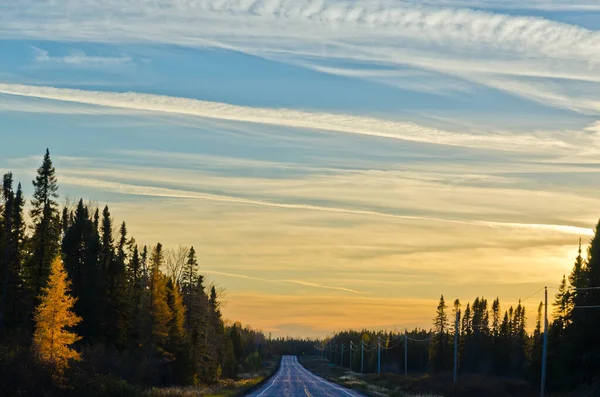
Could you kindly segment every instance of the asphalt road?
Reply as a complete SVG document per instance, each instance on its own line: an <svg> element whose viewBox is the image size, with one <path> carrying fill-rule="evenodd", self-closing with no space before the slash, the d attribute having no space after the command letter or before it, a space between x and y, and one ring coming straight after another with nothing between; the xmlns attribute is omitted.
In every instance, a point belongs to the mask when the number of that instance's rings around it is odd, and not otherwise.
<svg viewBox="0 0 600 397"><path fill-rule="evenodd" d="M315 375L299 364L296 356L283 356L281 362L280 368L276 374L260 388L245 397L349 397L365 397L361 394L341 387Z"/></svg>

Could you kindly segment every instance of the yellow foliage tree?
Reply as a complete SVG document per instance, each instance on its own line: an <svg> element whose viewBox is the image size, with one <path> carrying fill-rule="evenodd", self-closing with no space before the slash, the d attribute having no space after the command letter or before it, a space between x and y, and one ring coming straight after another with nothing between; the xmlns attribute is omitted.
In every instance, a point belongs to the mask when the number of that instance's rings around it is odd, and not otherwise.
<svg viewBox="0 0 600 397"><path fill-rule="evenodd" d="M76 334L65 329L69 327L75 327L82 319L73 313L72 309L76 299L69 295L70 284L61 259L56 256L51 265L51 269L47 287L41 289L40 303L36 310L34 318L35 326L33 345L34 350L41 362L49 365L55 378L60 378L64 370L68 368L69 360L80 360L80 354L69 347L81 338Z"/></svg>

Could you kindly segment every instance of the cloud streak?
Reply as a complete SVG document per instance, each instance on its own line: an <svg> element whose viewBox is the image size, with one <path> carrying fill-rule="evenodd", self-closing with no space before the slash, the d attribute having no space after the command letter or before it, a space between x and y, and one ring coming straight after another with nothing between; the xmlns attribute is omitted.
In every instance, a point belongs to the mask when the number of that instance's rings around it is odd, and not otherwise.
<svg viewBox="0 0 600 397"><path fill-rule="evenodd" d="M496 1L429 1L425 3L413 1L394 2L383 0L370 1L272 0L189 0L185 1L163 0L113 0L44 2L31 0L16 3L10 2L0 17L0 35L7 37L86 41L110 43L164 43L195 47L215 47L247 53L337 74L387 83L400 87L435 92L432 87L415 84L408 78L401 79L356 72L342 67L324 67L318 61L329 60L365 62L366 66L384 66L396 70L408 66L440 74L441 90L468 90L464 82L497 88L494 84L499 76L553 79L563 79L562 86L573 86L570 80L597 81L600 62L600 33L579 26L537 17L510 15L480 10L488 7L496 10L503 3ZM584 1L577 3L548 1L519 3L513 1L501 8L520 7L569 9L594 9L598 7L594 2ZM503 89L512 94L550 106L563 107L564 101L550 101L556 92L541 98L522 95L524 91L507 86ZM580 106L569 106L570 110L581 111Z"/></svg>
<svg viewBox="0 0 600 397"><path fill-rule="evenodd" d="M121 66L132 63L132 59L129 57L112 57L90 56L79 50L72 50L69 55L62 56L58 57L50 56L49 51L34 46L30 46L34 52L34 58L36 62L43 63L56 64L80 67L96 68L113 67Z"/></svg>
<svg viewBox="0 0 600 397"><path fill-rule="evenodd" d="M402 122L368 117L340 114L309 112L287 109L275 109L239 106L222 103L204 101L193 99L138 93L120 93L82 90L0 83L0 93L22 97L38 98L137 111L157 112L224 120L335 132L434 144L467 147L471 148L516 151L545 151L549 149L567 149L571 146L563 141L520 135L467 134L447 131L423 126L408 122Z"/></svg>
<svg viewBox="0 0 600 397"><path fill-rule="evenodd" d="M349 292L355 294L362 294L361 292L356 290L342 287L331 286L298 280L286 279L268 279L260 277L249 276L240 274L232 273L210 270L203 270L204 273L219 275L230 277L240 278L244 279L264 282L273 283L293 284L310 287L323 289L334 290L345 292Z"/></svg>
<svg viewBox="0 0 600 397"><path fill-rule="evenodd" d="M400 220L421 221L439 223L448 223L469 226L492 228L500 228L534 230L557 233L592 236L594 232L590 229L567 225L506 222L475 220L448 219L424 216L402 215L370 210L363 210L329 206L324 206L296 203L284 203L223 195L158 187L134 185L97 179L70 177L62 177L61 182L68 184L105 190L123 194L157 197L204 200L217 202L297 210L316 211L363 216L385 218Z"/></svg>

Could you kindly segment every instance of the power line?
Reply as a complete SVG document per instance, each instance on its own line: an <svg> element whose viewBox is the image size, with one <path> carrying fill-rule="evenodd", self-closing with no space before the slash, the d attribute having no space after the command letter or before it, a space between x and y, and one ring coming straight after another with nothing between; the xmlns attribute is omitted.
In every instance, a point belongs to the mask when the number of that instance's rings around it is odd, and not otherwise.
<svg viewBox="0 0 600 397"><path fill-rule="evenodd" d="M521 302L523 302L529 299L543 290L544 290L545 287L541 287L540 289L530 295L526 298L525 299L521 299Z"/></svg>

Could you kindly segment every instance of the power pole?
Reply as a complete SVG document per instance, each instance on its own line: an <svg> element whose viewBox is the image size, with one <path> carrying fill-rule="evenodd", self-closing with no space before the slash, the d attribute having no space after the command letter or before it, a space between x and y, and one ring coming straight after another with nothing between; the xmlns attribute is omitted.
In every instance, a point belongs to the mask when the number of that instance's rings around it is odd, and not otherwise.
<svg viewBox="0 0 600 397"><path fill-rule="evenodd" d="M544 323L544 327L543 350L542 364L541 385L541 389L540 396L543 397L545 396L546 372L547 351L548 323L548 302L547 287L545 287L545 304Z"/></svg>
<svg viewBox="0 0 600 397"><path fill-rule="evenodd" d="M344 358L344 345L342 342L341 349L341 364L340 362L342 369L344 365L343 356Z"/></svg>
<svg viewBox="0 0 600 397"><path fill-rule="evenodd" d="M377 373L380 374L381 372L381 356L380 347L381 349L380 343L380 339L379 336L377 342L378 356Z"/></svg>
<svg viewBox="0 0 600 397"><path fill-rule="evenodd" d="M365 373L364 372L364 340L361 339L361 374Z"/></svg>
<svg viewBox="0 0 600 397"><path fill-rule="evenodd" d="M458 358L458 344L459 322L459 312L457 309L455 324L454 348L454 384L458 383L457 382L457 378Z"/></svg>
<svg viewBox="0 0 600 397"><path fill-rule="evenodd" d="M351 340L350 345L350 357L349 366L351 372L352 370L352 357L353 347L353 343Z"/></svg>
<svg viewBox="0 0 600 397"><path fill-rule="evenodd" d="M404 365L405 375L407 375L407 346L408 342L407 335L407 330L405 327L404 340Z"/></svg>

